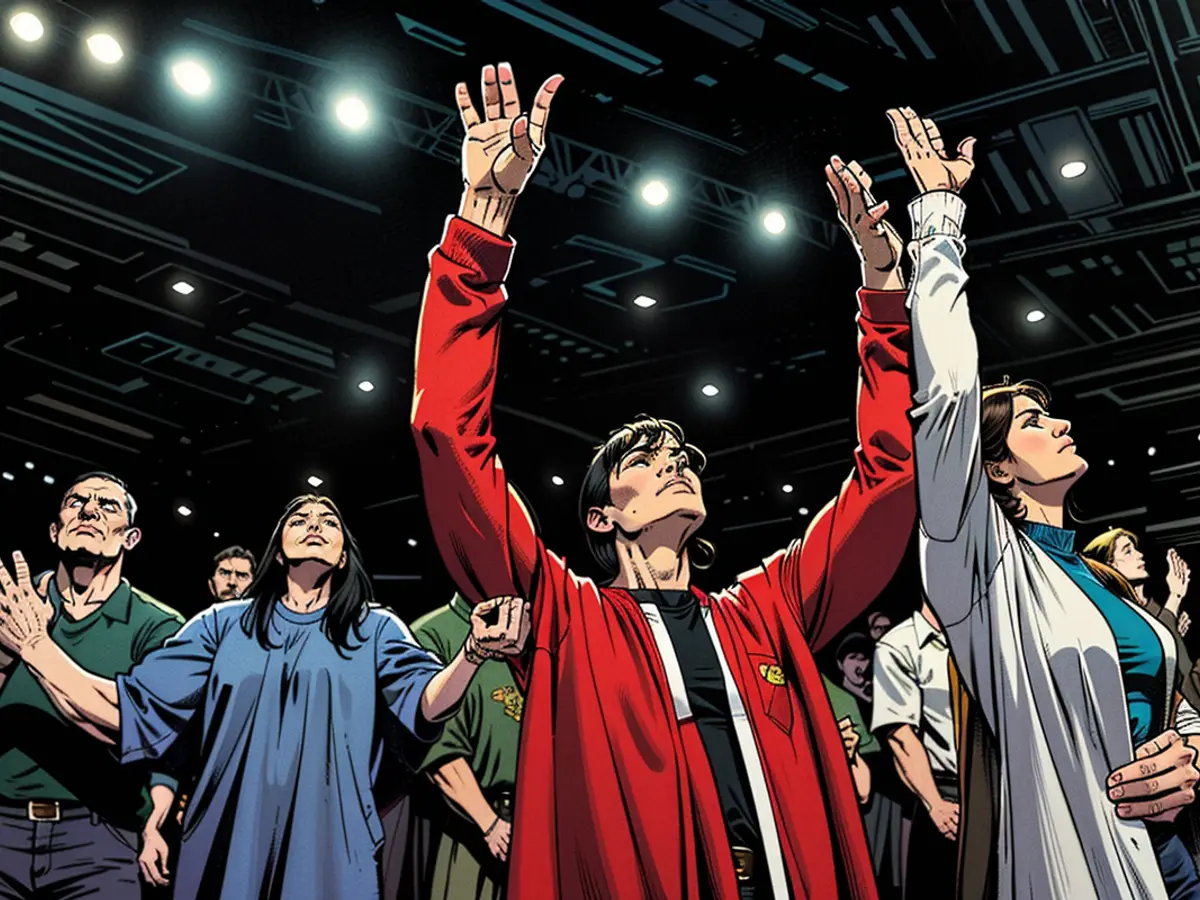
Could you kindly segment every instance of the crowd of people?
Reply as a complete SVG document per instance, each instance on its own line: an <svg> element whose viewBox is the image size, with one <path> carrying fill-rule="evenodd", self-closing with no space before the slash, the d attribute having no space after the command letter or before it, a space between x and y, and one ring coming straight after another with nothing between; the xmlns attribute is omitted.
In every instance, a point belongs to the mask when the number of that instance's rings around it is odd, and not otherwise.
<svg viewBox="0 0 1200 900"><path fill-rule="evenodd" d="M129 583L124 566L141 538L131 489L112 473L88 472L69 485L49 527L56 565L36 576L19 552L0 569L0 900L172 893L180 900L253 898L602 898L616 900L821 900L832 897L1200 900L1199 843L1192 814L1200 739L1200 678L1186 648L1189 566L1170 550L1165 591L1152 590L1136 533L1114 527L1077 550L1066 501L1088 465L1043 385L1027 380L982 387L966 292L963 192L975 167L973 138L949 151L935 123L905 108L888 111L894 139L915 185L910 240L901 239L861 165L833 156L825 173L839 219L859 257L857 443L844 484L800 537L718 591L697 588L715 550L703 536L705 455L674 421L643 415L615 428L587 463L578 507L595 577L570 569L508 479L491 427L516 203L538 164L560 75L546 80L525 112L507 64L483 68L481 113L464 83L456 91L464 128L462 202L431 255L417 339L412 419L429 521L458 594L410 627L373 602L370 577L346 519L331 498L305 494L287 504L260 557L233 546L213 560L209 607L188 621ZM921 577L903 614L879 606L916 533Z"/></svg>

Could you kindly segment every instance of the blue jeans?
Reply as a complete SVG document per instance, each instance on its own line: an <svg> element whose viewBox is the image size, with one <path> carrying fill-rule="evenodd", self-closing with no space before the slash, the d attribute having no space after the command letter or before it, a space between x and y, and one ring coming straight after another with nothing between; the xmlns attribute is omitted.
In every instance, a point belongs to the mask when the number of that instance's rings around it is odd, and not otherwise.
<svg viewBox="0 0 1200 900"><path fill-rule="evenodd" d="M1171 828L1152 828L1150 830L1150 837L1156 853L1169 900L1200 900L1200 880L1193 860L1182 840Z"/></svg>

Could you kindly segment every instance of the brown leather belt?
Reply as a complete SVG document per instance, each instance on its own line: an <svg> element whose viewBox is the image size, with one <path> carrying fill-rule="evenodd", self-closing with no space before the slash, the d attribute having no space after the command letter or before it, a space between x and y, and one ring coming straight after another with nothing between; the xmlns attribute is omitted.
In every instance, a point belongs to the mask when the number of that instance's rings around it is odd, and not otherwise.
<svg viewBox="0 0 1200 900"><path fill-rule="evenodd" d="M739 883L744 883L752 881L754 876L754 854L752 850L744 847L733 846L732 851L736 878Z"/></svg>
<svg viewBox="0 0 1200 900"><path fill-rule="evenodd" d="M61 809L59 803L55 801L29 801L26 807L28 820L38 822L58 822L61 818Z"/></svg>

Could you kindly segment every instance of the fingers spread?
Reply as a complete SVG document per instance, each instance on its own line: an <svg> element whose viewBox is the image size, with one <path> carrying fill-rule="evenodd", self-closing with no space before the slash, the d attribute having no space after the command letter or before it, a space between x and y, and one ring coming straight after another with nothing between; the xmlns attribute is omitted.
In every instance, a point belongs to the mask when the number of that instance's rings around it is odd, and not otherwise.
<svg viewBox="0 0 1200 900"><path fill-rule="evenodd" d="M11 600L15 600L19 592L18 586L9 573L7 568L4 563L0 560L0 593Z"/></svg>
<svg viewBox="0 0 1200 900"><path fill-rule="evenodd" d="M500 63L498 67L498 76L503 118L515 118L520 112L520 104L515 79L511 65L507 63Z"/></svg>
<svg viewBox="0 0 1200 900"><path fill-rule="evenodd" d="M958 146L958 153L966 160L973 162L973 156L976 140L974 137L966 137Z"/></svg>
<svg viewBox="0 0 1200 900"><path fill-rule="evenodd" d="M29 567L23 555L20 551L14 551L13 556L14 570L18 586L27 592L32 593L33 589Z"/></svg>
<svg viewBox="0 0 1200 900"><path fill-rule="evenodd" d="M912 108L904 107L900 111L906 126L916 147L928 154L933 150L929 136L921 119Z"/></svg>
<svg viewBox="0 0 1200 900"><path fill-rule="evenodd" d="M939 129L934 121L928 118L921 119L921 121L930 142L932 149L940 155L943 155L944 146L944 142Z"/></svg>
<svg viewBox="0 0 1200 900"><path fill-rule="evenodd" d="M861 165L856 161L851 161L847 166L865 190L870 190L872 186L873 182L869 175L865 171Z"/></svg>
<svg viewBox="0 0 1200 900"><path fill-rule="evenodd" d="M514 152L517 157L530 163L534 163L537 151L531 140L529 121L526 116L522 115L512 120L510 131Z"/></svg>
<svg viewBox="0 0 1200 900"><path fill-rule="evenodd" d="M481 119L473 104L468 87L465 83L459 83L456 87L456 102L464 128L468 130L476 125L480 124Z"/></svg>
<svg viewBox="0 0 1200 900"><path fill-rule="evenodd" d="M482 85L485 115L487 120L501 119L502 113L501 98L496 67L492 65L485 65L482 71Z"/></svg>
<svg viewBox="0 0 1200 900"><path fill-rule="evenodd" d="M556 74L547 79L540 88L536 96L530 117L530 134L533 144L540 150L545 144L545 132L551 104L556 92L564 80L564 76Z"/></svg>

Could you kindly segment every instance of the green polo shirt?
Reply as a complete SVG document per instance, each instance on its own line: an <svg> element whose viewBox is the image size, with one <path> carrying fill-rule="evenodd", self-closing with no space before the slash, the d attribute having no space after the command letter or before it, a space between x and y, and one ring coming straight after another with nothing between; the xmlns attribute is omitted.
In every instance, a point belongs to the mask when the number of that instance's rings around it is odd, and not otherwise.
<svg viewBox="0 0 1200 900"><path fill-rule="evenodd" d="M859 752L862 755L878 752L881 748L879 741L869 729L869 723L864 715L858 698L823 675L822 679L834 713L836 722L848 717L852 719L853 725L860 737Z"/></svg>
<svg viewBox="0 0 1200 900"><path fill-rule="evenodd" d="M138 765L122 766L111 749L64 718L24 664L18 663L0 688L0 800L11 803L39 800L82 804L119 828L139 829L149 811L148 783L174 784L173 779L157 776L150 782L150 771ZM107 679L126 672L180 629L184 620L180 614L130 586L125 579L103 604L77 622L61 613L63 600L52 577L47 594L56 612L49 631L51 639L83 669Z"/></svg>
<svg viewBox="0 0 1200 900"><path fill-rule="evenodd" d="M445 723L442 736L427 752L420 771L431 772L456 758L463 758L474 772L482 789L512 790L515 784L516 763L524 698L517 688L509 666L502 661L488 660L481 665L467 690L459 710ZM459 652L470 631L471 605L457 594L449 604L419 619L412 627L415 640L447 663Z"/></svg>

